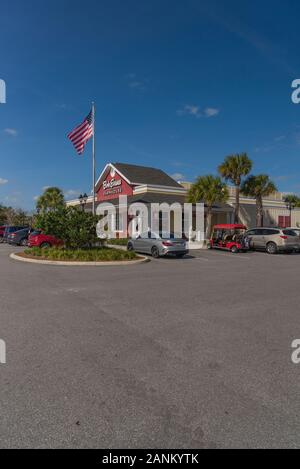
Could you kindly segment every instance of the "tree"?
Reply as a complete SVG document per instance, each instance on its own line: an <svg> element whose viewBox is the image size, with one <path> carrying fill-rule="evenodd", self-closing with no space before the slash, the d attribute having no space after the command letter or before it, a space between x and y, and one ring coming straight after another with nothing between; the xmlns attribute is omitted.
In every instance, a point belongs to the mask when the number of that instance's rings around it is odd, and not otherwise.
<svg viewBox="0 0 300 469"><path fill-rule="evenodd" d="M41 212L45 213L45 212L58 210L63 207L65 206L64 194L63 194L62 190L56 187L50 187L46 189L45 189L44 193L38 198L36 205L38 211Z"/></svg>
<svg viewBox="0 0 300 469"><path fill-rule="evenodd" d="M38 214L36 220L36 228L41 229L46 234L53 235L59 239L63 240L66 248L73 249L88 247L92 246L98 241L96 229L99 217L87 212L84 212L75 207L67 207L63 206L58 209Z"/></svg>
<svg viewBox="0 0 300 469"><path fill-rule="evenodd" d="M4 206L0 204L0 225L4 225L6 222L6 207L4 207Z"/></svg>
<svg viewBox="0 0 300 469"><path fill-rule="evenodd" d="M13 219L13 224L23 226L30 225L30 217L24 210L20 209L16 209L14 210Z"/></svg>
<svg viewBox="0 0 300 469"><path fill-rule="evenodd" d="M0 225L4 224L22 226L32 226L33 220L33 216L29 213L21 209L16 209L11 207L7 207L0 204Z"/></svg>
<svg viewBox="0 0 300 469"><path fill-rule="evenodd" d="M224 161L219 167L218 170L221 176L227 181L229 181L234 184L235 188L235 196L236 198L234 214L234 218L235 224L239 222L240 193L243 176L247 176L250 172L252 168L252 162L246 153L238 154L227 156Z"/></svg>
<svg viewBox="0 0 300 469"><path fill-rule="evenodd" d="M226 184L222 181L220 177L211 175L205 175L197 178L196 182L194 183L189 191L188 196L188 201L191 203L197 203L203 201L207 207L207 216L206 233L206 237L209 238L211 233L212 223L212 209L214 204L219 203L224 203L228 200L229 194Z"/></svg>
<svg viewBox="0 0 300 469"><path fill-rule="evenodd" d="M283 200L286 204L287 210L289 210L290 216L290 226L292 223L292 209L293 211L296 207L300 207L300 199L297 195L293 194L287 194L287 195L283 197Z"/></svg>
<svg viewBox="0 0 300 469"><path fill-rule="evenodd" d="M276 185L271 181L268 175L261 174L256 176L252 175L247 178L244 182L241 188L241 191L244 195L255 198L256 202L256 224L259 228L263 226L263 198L268 196L277 191Z"/></svg>
<svg viewBox="0 0 300 469"><path fill-rule="evenodd" d="M295 207L299 207L300 205L300 197L298 195L294 194L288 194L283 197L283 201L287 204L291 204Z"/></svg>

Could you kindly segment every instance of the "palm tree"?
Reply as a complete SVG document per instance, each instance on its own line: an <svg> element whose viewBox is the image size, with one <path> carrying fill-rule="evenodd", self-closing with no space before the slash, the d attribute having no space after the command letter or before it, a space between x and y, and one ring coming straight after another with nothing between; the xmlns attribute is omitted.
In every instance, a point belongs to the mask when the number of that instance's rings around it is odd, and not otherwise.
<svg viewBox="0 0 300 469"><path fill-rule="evenodd" d="M46 189L45 189L44 193L38 198L36 205L38 211L41 212L53 211L58 209L64 206L65 204L64 195L61 189L60 189L56 187L50 187Z"/></svg>
<svg viewBox="0 0 300 469"><path fill-rule="evenodd" d="M283 197L283 201L287 204L290 204L294 206L292 207L299 207L300 205L300 199L298 195L294 194L288 194Z"/></svg>
<svg viewBox="0 0 300 469"><path fill-rule="evenodd" d="M239 222L240 193L240 189L242 181L243 176L247 176L250 172L252 168L252 162L246 153L238 154L227 156L224 161L219 167L218 170L220 174L225 180L233 183L235 187L236 198L234 216L234 222L237 223Z"/></svg>
<svg viewBox="0 0 300 469"><path fill-rule="evenodd" d="M289 211L290 221L289 223L291 227L292 224L292 210L296 209L295 208L300 206L300 199L297 195L293 194L287 194L287 195L283 197L283 201L286 203L286 207Z"/></svg>
<svg viewBox="0 0 300 469"><path fill-rule="evenodd" d="M206 233L206 237L209 238L211 233L212 223L212 209L214 204L219 203L224 203L228 200L229 194L226 184L222 181L220 177L211 175L199 176L189 191L188 196L188 202L193 203L197 203L203 201L207 207L207 216Z"/></svg>
<svg viewBox="0 0 300 469"><path fill-rule="evenodd" d="M241 191L244 195L252 197L256 199L256 223L258 227L263 226L263 198L268 196L277 191L275 184L271 181L268 175L261 174L256 176L252 175L247 178L244 182L241 188Z"/></svg>

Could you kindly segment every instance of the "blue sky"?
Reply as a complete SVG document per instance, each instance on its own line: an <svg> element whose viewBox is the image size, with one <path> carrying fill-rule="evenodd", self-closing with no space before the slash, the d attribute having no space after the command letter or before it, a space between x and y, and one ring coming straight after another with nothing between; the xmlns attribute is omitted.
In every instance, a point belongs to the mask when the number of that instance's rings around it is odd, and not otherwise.
<svg viewBox="0 0 300 469"><path fill-rule="evenodd" d="M171 1L163 0L142 1L132 0L90 0L84 4L77 0L11 0L0 5L0 78L7 82L7 103L0 106L0 203L31 209L34 205L34 197L40 194L45 186L58 185L70 197L91 189L91 143L87 145L85 157L78 157L65 135L88 114L92 99L97 103L97 164L99 173L108 161L118 161L158 167L181 179L192 180L198 175L213 172L227 154L246 150L254 162L254 173L268 172L281 190L300 193L300 107L291 102L291 81L300 77L299 26L300 5L298 0L270 1L202 0Z"/></svg>

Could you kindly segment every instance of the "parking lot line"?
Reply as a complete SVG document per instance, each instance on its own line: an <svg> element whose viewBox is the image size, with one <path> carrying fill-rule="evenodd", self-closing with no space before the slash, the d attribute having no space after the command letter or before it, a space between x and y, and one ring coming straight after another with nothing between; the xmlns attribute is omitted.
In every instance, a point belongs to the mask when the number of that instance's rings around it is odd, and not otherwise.
<svg viewBox="0 0 300 469"><path fill-rule="evenodd" d="M207 262L211 262L209 261L212 260L205 257L194 257L191 259L189 260L203 260Z"/></svg>
<svg viewBox="0 0 300 469"><path fill-rule="evenodd" d="M247 256L237 254L225 253L224 253L219 252L212 255L215 257L222 256L224 257L238 259L242 259L249 260L252 258Z"/></svg>

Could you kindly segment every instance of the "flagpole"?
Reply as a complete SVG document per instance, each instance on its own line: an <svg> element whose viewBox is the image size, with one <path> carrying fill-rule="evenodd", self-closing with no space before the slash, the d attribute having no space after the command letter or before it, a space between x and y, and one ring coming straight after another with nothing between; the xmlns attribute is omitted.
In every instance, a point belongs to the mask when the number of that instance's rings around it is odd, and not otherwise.
<svg viewBox="0 0 300 469"><path fill-rule="evenodd" d="M93 203L92 207L93 215L95 215L95 200L96 196L95 192L96 180L96 144L95 134L96 124L96 118L95 120L96 113L96 109L94 101L92 104L93 125L93 137L92 150L93 156L92 154L93 160L93 165L92 163L93 169Z"/></svg>

